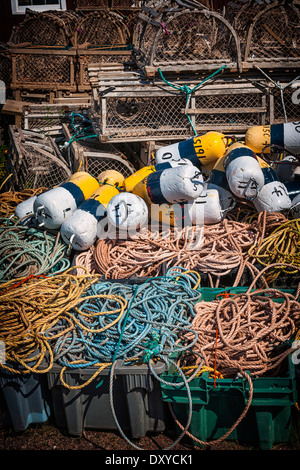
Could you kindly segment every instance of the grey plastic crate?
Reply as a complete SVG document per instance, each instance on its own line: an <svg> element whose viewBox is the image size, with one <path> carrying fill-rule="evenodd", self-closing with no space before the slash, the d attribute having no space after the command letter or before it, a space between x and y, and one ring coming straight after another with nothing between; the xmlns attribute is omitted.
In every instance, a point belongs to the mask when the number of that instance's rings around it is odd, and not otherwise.
<svg viewBox="0 0 300 470"><path fill-rule="evenodd" d="M166 404L161 401L160 383L150 371L148 365L132 366L124 365L123 361L118 361L114 370L113 395L113 406L119 425L124 432L130 432L132 438L144 437L147 432L163 432L166 427L167 411ZM81 436L84 429L113 430L118 430L112 411L109 389L110 373L110 368L106 368L92 382L81 389L73 390L66 387L61 383L59 376L61 369L60 365L54 365L48 373L48 386L51 393L53 412L56 425L60 428L66 428L70 435ZM91 367L72 370L68 369L64 374L64 381L70 386L76 386L85 382L95 373L96 369ZM165 371L165 364L158 361L153 367L155 373L159 375Z"/></svg>
<svg viewBox="0 0 300 470"><path fill-rule="evenodd" d="M26 430L30 424L36 423L43 423L48 421L51 413L46 378L43 374L36 374L32 373L24 374L19 374L8 371L0 370L0 383L2 398L5 406L3 408L5 424L11 424L15 432L20 432Z"/></svg>

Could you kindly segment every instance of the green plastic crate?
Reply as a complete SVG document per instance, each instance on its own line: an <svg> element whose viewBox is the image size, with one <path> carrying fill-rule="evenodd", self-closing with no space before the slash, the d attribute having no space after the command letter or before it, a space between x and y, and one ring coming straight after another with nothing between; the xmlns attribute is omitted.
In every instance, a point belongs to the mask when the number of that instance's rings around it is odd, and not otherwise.
<svg viewBox="0 0 300 470"><path fill-rule="evenodd" d="M248 411L238 425L226 439L267 450L271 449L275 443L289 442L291 436L292 414L292 408L297 400L297 390L295 368L290 355L286 359L285 375L278 377L265 377L251 378L253 385L253 397ZM214 441L222 437L237 421L245 409L249 395L249 384L245 377L231 379L233 378L216 379L209 377L209 371L200 375L189 382L192 399L192 418L188 432L202 442ZM161 375L161 388L162 400L171 403L174 414L183 427L187 424L189 410L189 403L186 386L175 387L170 384L182 383L182 377L173 373L172 367ZM240 287L221 289L203 287L199 289L202 293L202 301L213 301L219 293L226 291L235 294L246 292L248 288ZM293 290L281 289L281 291L293 293ZM202 445L193 439L193 445ZM178 433L182 430L178 428Z"/></svg>

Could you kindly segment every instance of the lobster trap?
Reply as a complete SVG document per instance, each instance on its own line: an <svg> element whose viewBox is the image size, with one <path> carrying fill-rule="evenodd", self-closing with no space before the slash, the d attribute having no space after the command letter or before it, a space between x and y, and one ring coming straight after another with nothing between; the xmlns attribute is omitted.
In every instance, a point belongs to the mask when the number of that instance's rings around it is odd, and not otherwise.
<svg viewBox="0 0 300 470"><path fill-rule="evenodd" d="M249 126L256 125L263 125L271 119L268 113L269 90L260 86L254 81L250 82L244 79L235 80L228 74L216 80L203 80L200 76L182 80L169 78L168 82L158 78L150 80L140 72L124 70L113 75L103 67L98 70L97 78L93 75L91 82L93 89L93 105L91 110L94 127L103 142L141 141L162 140L180 140L191 137L195 131L199 133L211 130L218 130L229 133L244 133ZM199 85L190 95L186 90L191 90ZM174 89L172 83L177 85Z"/></svg>
<svg viewBox="0 0 300 470"><path fill-rule="evenodd" d="M100 47L104 49L128 46L130 35L129 31L126 25L123 21L122 15L113 11L107 11L101 10L99 11L94 11L85 15L78 24L73 36L72 41L74 46L88 45L94 47Z"/></svg>
<svg viewBox="0 0 300 470"><path fill-rule="evenodd" d="M83 104L75 103L69 103L67 104L47 104L25 105L23 109L22 126L23 129L37 133L55 137L63 134L63 124L69 122L70 120L71 113L76 112L81 113L90 107L90 103Z"/></svg>
<svg viewBox="0 0 300 470"><path fill-rule="evenodd" d="M123 46L123 47L107 49L99 48L78 49L78 65L77 78L78 90L79 92L90 90L91 86L90 85L89 68L91 74L92 67L95 66L96 70L99 64L116 64L130 63L132 59L132 54L130 46Z"/></svg>
<svg viewBox="0 0 300 470"><path fill-rule="evenodd" d="M12 63L10 55L8 50L6 46L1 44L0 45L0 81L3 81L7 90L10 90L11 86L12 76Z"/></svg>
<svg viewBox="0 0 300 470"><path fill-rule="evenodd" d="M11 86L12 90L35 90L54 91L61 90L75 92L77 88L75 73L76 63L76 48L57 48L45 49L29 47L12 47L10 51L12 62L12 79Z"/></svg>
<svg viewBox="0 0 300 470"><path fill-rule="evenodd" d="M50 11L39 13L27 11L25 19L18 26L14 26L12 32L10 39L10 43L15 44L29 43L33 46L51 46L66 47L71 45L71 39L73 35L80 17L76 12L70 11Z"/></svg>
<svg viewBox="0 0 300 470"><path fill-rule="evenodd" d="M63 132L66 140L69 144L66 150L68 162L72 167L73 171L77 171L80 169L89 173L97 178L102 171L111 170L119 171L125 178L133 174L136 170L132 164L128 160L123 153L118 150L113 144L107 143L100 143L97 136L87 136L83 139L79 138L78 139L74 138L74 130L67 124L63 124Z"/></svg>
<svg viewBox="0 0 300 470"><path fill-rule="evenodd" d="M286 67L291 68L300 66L300 31L299 27L300 21L300 4L297 0L290 3L273 2L260 10L254 17L249 27L245 43L241 45L244 62L243 67L248 68L255 67L255 65L262 67L282 68Z"/></svg>
<svg viewBox="0 0 300 470"><path fill-rule="evenodd" d="M9 130L10 144L8 153L7 166L8 173L12 173L12 185L14 190L21 191L25 189L36 189L42 187L51 188L65 180L71 176L71 171L61 154L55 142L52 137L21 129L14 125L10 125Z"/></svg>
<svg viewBox="0 0 300 470"><path fill-rule="evenodd" d="M152 9L148 7L138 14L134 46L134 57L137 64L141 69L154 68L172 72L180 68L188 72L192 71L217 69L222 65L241 71L241 55L239 39L232 25L219 13L208 8L188 8L167 8L169 1L166 6L162 1L160 8Z"/></svg>

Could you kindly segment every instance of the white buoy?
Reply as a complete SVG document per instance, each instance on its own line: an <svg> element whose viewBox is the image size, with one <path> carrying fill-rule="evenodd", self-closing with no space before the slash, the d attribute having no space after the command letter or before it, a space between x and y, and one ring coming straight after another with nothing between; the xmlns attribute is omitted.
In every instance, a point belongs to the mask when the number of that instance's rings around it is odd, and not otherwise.
<svg viewBox="0 0 300 470"><path fill-rule="evenodd" d="M33 208L35 200L36 200L37 196L36 195L31 197L30 197L24 201L18 204L15 209L15 214L18 219L22 219L26 217L34 214L34 208Z"/></svg>
<svg viewBox="0 0 300 470"><path fill-rule="evenodd" d="M148 223L148 207L145 201L137 195L127 192L123 192L113 197L107 205L107 218L109 223L114 227L127 230L137 229Z"/></svg>
<svg viewBox="0 0 300 470"><path fill-rule="evenodd" d="M71 216L74 211L99 188L99 183L94 177L85 172L76 172L68 180L60 185L45 192L37 196L33 206L35 218L39 226L51 229L58 229L67 218Z"/></svg>
<svg viewBox="0 0 300 470"><path fill-rule="evenodd" d="M264 176L258 159L254 152L248 147L240 143L236 143L229 147L228 151L226 152L224 160L224 167L229 188L233 194L237 197L251 200L255 198L264 184Z"/></svg>
<svg viewBox="0 0 300 470"><path fill-rule="evenodd" d="M119 194L119 190L111 183L104 183L93 193L91 197L81 204L77 210L63 223L60 230L63 240L72 248L78 251L82 251L88 249L97 239L98 222L107 218L107 206L109 202L115 195Z"/></svg>
<svg viewBox="0 0 300 470"><path fill-rule="evenodd" d="M225 217L229 209L228 206L227 210L222 207L220 197L220 192L216 189L205 189L201 195L197 199L191 203L191 209L190 216L193 224L197 224L199 220L203 219L203 224L208 225L215 224L221 222Z"/></svg>
<svg viewBox="0 0 300 470"><path fill-rule="evenodd" d="M204 181L201 171L192 165L184 165L151 173L133 188L132 192L145 200L147 204L171 204L187 202L195 199L202 193Z"/></svg>
<svg viewBox="0 0 300 470"><path fill-rule="evenodd" d="M255 207L258 212L261 212L265 210L269 213L276 212L280 212L284 210L290 209L292 202L290 198L286 187L284 183L280 182L274 170L270 167L263 168L264 180L264 185L259 192L257 197L252 201Z"/></svg>

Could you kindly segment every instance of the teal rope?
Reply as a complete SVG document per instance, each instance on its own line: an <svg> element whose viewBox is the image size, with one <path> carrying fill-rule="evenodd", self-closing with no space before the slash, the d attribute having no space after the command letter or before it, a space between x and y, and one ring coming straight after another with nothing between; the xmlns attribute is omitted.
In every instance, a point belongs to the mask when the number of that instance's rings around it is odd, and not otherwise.
<svg viewBox="0 0 300 470"><path fill-rule="evenodd" d="M212 78L217 74L221 72L222 70L226 68L226 64L214 72L209 76L203 80L197 85L191 89L188 85L177 86L165 79L160 68L158 70L163 81L168 85L186 94L186 106L188 102L191 94L197 89L204 83ZM188 113L187 115L189 121L194 132L196 136L198 135L196 130Z"/></svg>
<svg viewBox="0 0 300 470"><path fill-rule="evenodd" d="M195 282L187 277L180 279L177 272L174 276L163 276L159 278L150 278L142 284L130 284L106 281L94 283L84 294L86 300L68 313L70 317L74 316L75 327L73 332L59 337L52 345L54 358L60 365L72 368L93 366L97 363L109 363L114 362L118 359L129 359L139 357L145 363L158 354L163 353L168 355L186 350L193 346L197 340L197 335L192 329L191 319L194 317L193 304L201 298L201 293L191 287ZM118 313L102 315L98 312L109 312L115 308L115 303L110 299L102 299L101 294L119 296L127 300L127 307L121 319L112 326L107 326L118 317ZM62 319L53 329L48 331L46 335L50 341L57 328L61 331L68 326ZM178 345L178 337L183 332L190 332L191 336L190 344ZM102 330L105 326L105 331L94 333L93 330ZM90 315L88 319L84 315L87 311ZM87 327L89 331L83 329Z"/></svg>
<svg viewBox="0 0 300 470"><path fill-rule="evenodd" d="M59 237L59 234L55 235L29 227L17 225L9 225L10 221L8 224L0 227L0 282L6 282L12 279L20 277L25 277L31 274L52 276L63 272L71 266L70 259L66 256L66 246Z"/></svg>

